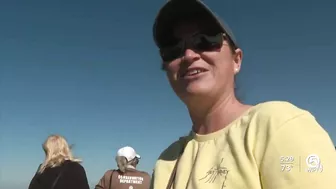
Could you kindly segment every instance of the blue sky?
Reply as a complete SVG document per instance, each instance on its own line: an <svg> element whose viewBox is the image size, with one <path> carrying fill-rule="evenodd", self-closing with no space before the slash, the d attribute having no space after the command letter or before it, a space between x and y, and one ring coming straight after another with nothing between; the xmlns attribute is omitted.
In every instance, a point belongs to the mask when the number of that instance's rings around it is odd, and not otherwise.
<svg viewBox="0 0 336 189"><path fill-rule="evenodd" d="M127 145L133 146L143 158L139 168L151 173L156 159L162 150L181 135L188 133L191 125L186 109L170 88L164 73L160 69L160 59L153 41L151 31L154 18L159 8L165 1L123 1L89 1L85 0L33 1L25 1L3 0L0 9L0 114L0 148L0 188L19 189L26 187L44 156L41 145L48 135L54 133L64 135L75 147L74 153L84 160L83 165L86 170L91 185L95 184L107 169L115 168L114 156L118 148ZM308 1L299 0L293 1L283 0L272 1L260 0L256 1L240 0L207 0L208 4L230 25L244 52L243 66L238 81L240 95L244 102L254 104L269 100L286 100L311 111L336 143L336 132L334 120L336 103L335 74L336 25L333 20L336 16L335 3L314 0Z"/></svg>

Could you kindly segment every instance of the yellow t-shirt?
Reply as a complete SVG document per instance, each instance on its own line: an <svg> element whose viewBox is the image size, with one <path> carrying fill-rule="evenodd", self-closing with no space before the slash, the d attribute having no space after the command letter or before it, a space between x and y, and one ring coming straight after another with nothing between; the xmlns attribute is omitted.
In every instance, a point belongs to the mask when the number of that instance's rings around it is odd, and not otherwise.
<svg viewBox="0 0 336 189"><path fill-rule="evenodd" d="M155 166L151 188L158 189L165 189L179 153L186 140L185 150L178 163L176 178L172 188L177 189L271 189L336 189L336 153L334 145L326 131L321 127L310 113L287 102L273 101L259 104L251 108L245 113L222 130L206 135L199 135L193 132L188 136L174 143L161 154Z"/></svg>

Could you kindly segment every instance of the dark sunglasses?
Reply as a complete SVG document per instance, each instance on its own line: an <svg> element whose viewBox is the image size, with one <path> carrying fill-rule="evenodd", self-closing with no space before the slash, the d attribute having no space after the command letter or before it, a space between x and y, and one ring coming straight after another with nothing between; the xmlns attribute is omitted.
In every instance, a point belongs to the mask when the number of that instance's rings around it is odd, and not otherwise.
<svg viewBox="0 0 336 189"><path fill-rule="evenodd" d="M180 57L183 56L184 53L187 47L188 48L198 51L212 51L221 48L222 45L225 38L225 34L221 33L219 33L215 35L209 35L197 33L193 35L189 38L180 40L176 45L169 47L167 47L160 49L160 55L162 59L164 62L168 62Z"/></svg>

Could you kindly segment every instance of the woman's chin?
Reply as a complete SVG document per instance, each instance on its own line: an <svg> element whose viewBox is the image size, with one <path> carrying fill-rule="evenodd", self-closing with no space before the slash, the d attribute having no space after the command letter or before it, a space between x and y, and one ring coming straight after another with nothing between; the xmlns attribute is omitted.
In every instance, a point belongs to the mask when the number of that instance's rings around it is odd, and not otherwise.
<svg viewBox="0 0 336 189"><path fill-rule="evenodd" d="M213 86L211 82L198 81L196 82L192 82L180 84L182 83L180 83L174 86L173 88L175 92L180 98L185 99L186 99L190 97L202 96L206 95L206 96L210 94L213 88Z"/></svg>
<svg viewBox="0 0 336 189"><path fill-rule="evenodd" d="M200 95L209 94L211 91L211 87L210 85L194 84L195 85L190 85L186 86L185 90L184 88L186 94L189 95Z"/></svg>

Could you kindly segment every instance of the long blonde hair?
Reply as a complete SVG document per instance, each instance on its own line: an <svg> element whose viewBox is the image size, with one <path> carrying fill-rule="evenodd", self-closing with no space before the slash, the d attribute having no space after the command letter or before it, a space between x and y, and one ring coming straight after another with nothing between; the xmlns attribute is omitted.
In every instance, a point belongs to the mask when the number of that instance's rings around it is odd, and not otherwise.
<svg viewBox="0 0 336 189"><path fill-rule="evenodd" d="M59 135L50 135L43 144L42 146L46 156L44 161L41 165L38 171L39 173L43 173L44 170L49 167L56 167L60 165L65 161L68 160L76 162L81 162L81 160L73 157L71 150L65 138Z"/></svg>

